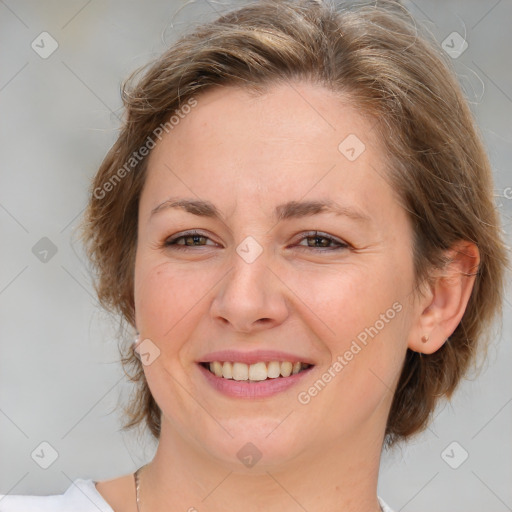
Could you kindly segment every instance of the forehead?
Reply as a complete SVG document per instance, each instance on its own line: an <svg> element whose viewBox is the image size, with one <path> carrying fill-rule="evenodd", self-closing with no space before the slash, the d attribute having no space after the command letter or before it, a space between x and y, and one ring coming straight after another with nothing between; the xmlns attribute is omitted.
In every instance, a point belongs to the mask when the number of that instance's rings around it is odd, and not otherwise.
<svg viewBox="0 0 512 512"><path fill-rule="evenodd" d="M265 93L257 95L240 87L218 87L196 96L197 105L174 126L153 149L149 159L146 192L154 197L152 207L166 199L166 195L190 195L234 205L237 201L258 203L269 201L282 202L283 197L297 200L306 196L310 199L328 198L335 201L337 197L361 203L374 203L377 195L383 195L385 161L380 143L373 129L374 122L356 109L347 98L318 85L302 83L272 85Z"/></svg>

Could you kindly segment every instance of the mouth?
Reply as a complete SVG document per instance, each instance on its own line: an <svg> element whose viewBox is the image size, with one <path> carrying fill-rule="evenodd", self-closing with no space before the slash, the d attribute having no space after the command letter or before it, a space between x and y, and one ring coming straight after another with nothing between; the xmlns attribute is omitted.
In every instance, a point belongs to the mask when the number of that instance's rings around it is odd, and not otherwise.
<svg viewBox="0 0 512 512"><path fill-rule="evenodd" d="M270 398L291 389L308 378L308 374L315 369L316 362L306 355L288 352L262 348L254 351L226 349L202 355L200 359L196 360L197 367L202 375L207 386L228 398L241 399L254 399L258 400Z"/></svg>
<svg viewBox="0 0 512 512"><path fill-rule="evenodd" d="M213 361L211 362L200 362L199 364L217 378L228 380L255 383L271 380L277 380L286 379L292 375L299 374L309 369L314 365L302 362L278 361L262 361L251 364L247 364L242 362L224 361Z"/></svg>

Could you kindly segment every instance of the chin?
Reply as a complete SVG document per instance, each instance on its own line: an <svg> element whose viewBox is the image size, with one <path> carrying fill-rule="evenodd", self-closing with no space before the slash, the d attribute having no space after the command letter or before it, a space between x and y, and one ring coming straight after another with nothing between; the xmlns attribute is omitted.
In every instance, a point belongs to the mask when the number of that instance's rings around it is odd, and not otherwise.
<svg viewBox="0 0 512 512"><path fill-rule="evenodd" d="M282 417L278 420L259 417L252 418L232 418L228 421L221 423L231 435L221 428L211 431L211 435L205 438L203 431L200 435L202 439L198 440L212 457L228 467L231 471L239 473L263 473L285 465L290 462L302 452L308 437L303 429L300 433L300 437L295 437L291 423L287 427L283 424L290 419L286 419L281 425Z"/></svg>

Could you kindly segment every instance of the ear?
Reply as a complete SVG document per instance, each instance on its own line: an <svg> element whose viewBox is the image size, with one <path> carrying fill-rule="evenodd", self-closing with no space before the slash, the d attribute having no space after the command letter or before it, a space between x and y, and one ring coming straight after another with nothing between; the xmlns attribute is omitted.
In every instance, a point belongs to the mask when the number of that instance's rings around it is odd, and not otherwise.
<svg viewBox="0 0 512 512"><path fill-rule="evenodd" d="M459 241L446 252L447 263L437 274L433 276L425 292L419 299L418 316L414 322L409 334L408 347L414 351L429 354L438 350L455 330L459 324L466 309L474 284L480 261L479 250L474 243L467 241Z"/></svg>

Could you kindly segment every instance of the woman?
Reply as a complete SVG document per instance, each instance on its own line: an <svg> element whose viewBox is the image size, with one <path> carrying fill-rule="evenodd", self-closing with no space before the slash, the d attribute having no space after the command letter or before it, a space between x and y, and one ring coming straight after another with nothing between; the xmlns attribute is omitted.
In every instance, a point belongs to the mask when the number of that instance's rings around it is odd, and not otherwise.
<svg viewBox="0 0 512 512"><path fill-rule="evenodd" d="M122 362L133 369L138 388L125 429L144 423L159 442L155 458L136 472L107 481L76 480L63 496L37 497L7 496L0 501L1 510L81 509L126 512L259 510L356 511L391 511L376 492L381 451L425 429L439 398L450 396L465 373L501 304L506 256L494 203L491 169L466 102L454 75L428 36L420 35L403 8L389 1L370 6L337 7L311 0L265 0L229 13L183 37L151 66L135 86L123 90L127 117L119 137L95 176L84 226L84 240L97 273L97 293L105 307L121 314L136 336Z"/></svg>

